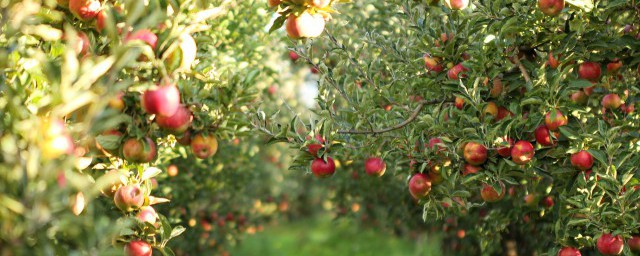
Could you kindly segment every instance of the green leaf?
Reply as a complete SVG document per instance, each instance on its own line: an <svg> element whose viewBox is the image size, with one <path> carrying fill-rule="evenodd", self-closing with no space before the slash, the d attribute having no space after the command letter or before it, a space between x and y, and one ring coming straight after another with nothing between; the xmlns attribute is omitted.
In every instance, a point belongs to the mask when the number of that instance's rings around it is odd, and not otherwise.
<svg viewBox="0 0 640 256"><path fill-rule="evenodd" d="M102 147L105 149L110 150L114 150L119 148L122 136L112 135L97 135L96 140L100 145Z"/></svg>

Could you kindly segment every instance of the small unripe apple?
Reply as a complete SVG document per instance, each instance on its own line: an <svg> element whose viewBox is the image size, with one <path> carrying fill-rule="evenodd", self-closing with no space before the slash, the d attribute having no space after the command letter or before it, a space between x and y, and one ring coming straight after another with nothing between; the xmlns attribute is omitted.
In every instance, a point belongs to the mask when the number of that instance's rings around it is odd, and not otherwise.
<svg viewBox="0 0 640 256"><path fill-rule="evenodd" d="M589 169L593 166L594 161L592 156L588 151L582 150L578 152L571 155L570 160L571 164L575 167L583 171L585 171Z"/></svg>
<svg viewBox="0 0 640 256"><path fill-rule="evenodd" d="M636 253L640 252L640 236L636 235L633 235L628 241L627 239L627 243L631 251L632 252Z"/></svg>
<svg viewBox="0 0 640 256"><path fill-rule="evenodd" d="M447 75L448 78L454 80L467 77L465 76L467 75L463 73L469 70L468 69L464 67L461 63L459 63L448 70Z"/></svg>
<svg viewBox="0 0 640 256"><path fill-rule="evenodd" d="M65 124L61 120L53 119L42 120L39 133L40 139L37 146L40 148L43 159L54 159L64 155L69 155L73 153L75 147L72 138L68 133Z"/></svg>
<svg viewBox="0 0 640 256"><path fill-rule="evenodd" d="M449 8L453 10L461 10L467 8L469 4L469 0L445 0L445 5Z"/></svg>
<svg viewBox="0 0 640 256"><path fill-rule="evenodd" d="M170 177L174 177L178 175L179 171L179 170L177 166L172 164L167 167L167 173Z"/></svg>
<svg viewBox="0 0 640 256"><path fill-rule="evenodd" d="M426 198L426 197L429 193L431 190L431 186L432 186L430 178L425 174L419 173L417 173L412 176L409 182L409 191L412 196L416 199L421 199Z"/></svg>
<svg viewBox="0 0 640 256"><path fill-rule="evenodd" d="M481 190L481 195L482 199L486 202L496 202L501 200L504 196L506 191L505 186L503 182L499 181L499 185L501 189L501 192L499 193L491 186L483 182L483 186Z"/></svg>
<svg viewBox="0 0 640 256"><path fill-rule="evenodd" d="M588 97L585 92L581 91L583 90L579 90L575 92L570 96L570 97L573 102L577 104L584 104L587 102L588 98Z"/></svg>
<svg viewBox="0 0 640 256"><path fill-rule="evenodd" d="M557 256L581 256L581 254L579 250L573 247L564 247L558 252Z"/></svg>
<svg viewBox="0 0 640 256"><path fill-rule="evenodd" d="M558 132L554 132L553 136L554 135L555 139L553 138L552 138L550 130L544 125L540 125L535 129L534 133L536 140L540 145L545 146L552 146L556 144L560 134Z"/></svg>
<svg viewBox="0 0 640 256"><path fill-rule="evenodd" d="M327 161L325 163L324 159L320 158L315 159L312 161L311 168L312 173L317 177L322 178L324 178L332 176L335 172L335 162L331 157L327 157Z"/></svg>
<svg viewBox="0 0 640 256"><path fill-rule="evenodd" d="M153 225L155 225L157 221L158 217L158 215L153 207L149 206L145 206L141 207L139 212L136 214L136 218L140 220L140 221L144 223L147 222Z"/></svg>
<svg viewBox="0 0 640 256"><path fill-rule="evenodd" d="M581 64L580 65L578 71L579 76L580 78L594 82L598 82L600 78L601 74L601 68L599 63L591 62L585 62Z"/></svg>
<svg viewBox="0 0 640 256"><path fill-rule="evenodd" d="M486 161L488 156L486 147L484 145L474 142L469 142L464 146L464 150L463 155L466 162L472 165L477 166L482 164Z"/></svg>
<svg viewBox="0 0 640 256"><path fill-rule="evenodd" d="M612 110L616 109L620 107L622 103L620 97L616 94L606 94L602 99L601 103L604 108Z"/></svg>
<svg viewBox="0 0 640 256"><path fill-rule="evenodd" d="M545 14L549 16L556 16L564 9L565 1L563 0L539 0L538 2L538 6L541 11Z"/></svg>
<svg viewBox="0 0 640 256"><path fill-rule="evenodd" d="M386 163L381 158L377 157L370 157L372 158L368 158L365 162L365 172L370 176L374 176L379 177L383 175L385 173L386 169Z"/></svg>
<svg viewBox="0 0 640 256"><path fill-rule="evenodd" d="M627 114L629 114L633 113L635 109L634 104L635 103L630 103L632 104L622 104L620 107L623 112Z"/></svg>
<svg viewBox="0 0 640 256"><path fill-rule="evenodd" d="M191 140L191 148L195 156L201 159L203 159L214 156L216 154L218 147L218 143L216 137L212 134L207 135L201 134L196 134Z"/></svg>
<svg viewBox="0 0 640 256"><path fill-rule="evenodd" d="M465 102L463 98L459 97L455 97L455 107L460 110L462 110L464 106L464 105Z"/></svg>
<svg viewBox="0 0 640 256"><path fill-rule="evenodd" d="M152 247L148 243L143 241L138 240L136 241L132 241L125 245L124 250L124 254L127 256L152 256Z"/></svg>
<svg viewBox="0 0 640 256"><path fill-rule="evenodd" d="M597 244L597 248L599 252L605 255L619 255L622 253L624 246L624 242L621 236L619 235L614 236L608 233L603 233L599 239L598 237Z"/></svg>
<svg viewBox="0 0 640 256"><path fill-rule="evenodd" d="M190 110L184 106L179 106L178 110L176 111L174 115L170 116L166 116L160 115L156 116L156 122L160 127L165 129L173 134L181 134L185 132L191 125L192 120L193 116Z"/></svg>
<svg viewBox="0 0 640 256"><path fill-rule="evenodd" d="M517 164L522 165L526 164L531 161L534 156L534 148L532 144L530 142L521 140L515 143L511 150L511 153L512 161Z"/></svg>
<svg viewBox="0 0 640 256"><path fill-rule="evenodd" d="M125 160L132 162L140 163L144 163L151 162L156 156L157 151L155 142L149 137L146 137L142 139L130 138L125 141L122 147L122 153Z"/></svg>
<svg viewBox="0 0 640 256"><path fill-rule="evenodd" d="M178 110L180 106L180 93L177 87L173 84L165 84L145 91L141 97L141 101L143 109L149 114L153 114L160 115L168 117L173 116Z"/></svg>
<svg viewBox="0 0 640 256"><path fill-rule="evenodd" d="M83 21L90 21L96 17L101 7L100 1L96 0L69 0L68 7L69 5L69 10L74 16Z"/></svg>
<svg viewBox="0 0 640 256"><path fill-rule="evenodd" d="M117 208L125 212L130 212L139 209L144 203L145 196L140 188L137 184L130 184L132 185L121 186L116 192L114 196L114 202Z"/></svg>
<svg viewBox="0 0 640 256"><path fill-rule="evenodd" d="M462 171L463 176L467 176L466 175L478 173L478 172L483 170L482 169L480 166L474 166L470 164L464 164Z"/></svg>
<svg viewBox="0 0 640 256"><path fill-rule="evenodd" d="M503 139L502 137L497 139L497 144L508 144L508 145L497 146L497 153L501 156L506 158L507 157L511 156L511 149L514 144L514 140L510 138L504 137Z"/></svg>
<svg viewBox="0 0 640 256"><path fill-rule="evenodd" d="M548 112L545 116L545 124L549 130L554 131L558 129L559 127L564 126L568 124L568 121L566 117L558 110L552 111L554 110Z"/></svg>
<svg viewBox="0 0 640 256"><path fill-rule="evenodd" d="M498 106L493 102L488 102L488 103L483 110L483 114L486 116L488 115L492 116L494 120L497 120L498 116L499 110Z"/></svg>
<svg viewBox="0 0 640 256"><path fill-rule="evenodd" d="M325 21L323 16L317 13L313 15L307 12L303 12L300 16L295 16L294 14L290 14L286 22L286 30L290 38L294 39L309 38L318 37L323 32L325 25Z"/></svg>
<svg viewBox="0 0 640 256"><path fill-rule="evenodd" d="M428 54L424 54L423 59L425 63L425 68L426 66L427 70L432 71L436 73L439 73L443 71L444 68L441 63L440 65L441 59L437 57L432 57Z"/></svg>

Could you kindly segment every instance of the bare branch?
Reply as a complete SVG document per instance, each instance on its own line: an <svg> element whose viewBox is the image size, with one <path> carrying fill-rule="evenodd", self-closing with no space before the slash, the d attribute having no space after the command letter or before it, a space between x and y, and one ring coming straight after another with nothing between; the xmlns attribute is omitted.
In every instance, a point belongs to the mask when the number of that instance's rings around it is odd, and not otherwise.
<svg viewBox="0 0 640 256"><path fill-rule="evenodd" d="M517 54L513 57L512 58L513 62L517 65L521 72L527 84L532 85L532 82L527 70L526 69L522 63L520 61L517 55Z"/></svg>
<svg viewBox="0 0 640 256"><path fill-rule="evenodd" d="M416 107L408 118L402 122L394 126L378 130L371 130L367 131L359 130L341 130L337 132L340 134L374 134L374 135L388 132L399 129L407 125L415 120L425 105L430 105L440 103L449 102L453 102L453 100L443 100L445 101L437 100L424 100L419 102L418 106Z"/></svg>

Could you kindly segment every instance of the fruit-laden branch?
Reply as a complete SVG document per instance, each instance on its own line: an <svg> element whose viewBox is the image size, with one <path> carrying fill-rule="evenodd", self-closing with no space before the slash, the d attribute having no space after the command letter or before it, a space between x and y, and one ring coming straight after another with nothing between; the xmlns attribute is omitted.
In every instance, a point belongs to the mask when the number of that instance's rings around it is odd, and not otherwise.
<svg viewBox="0 0 640 256"><path fill-rule="evenodd" d="M373 129L368 131L358 130L339 130L338 133L341 134L379 134L388 132L399 129L407 125L415 120L425 105L430 105L439 103L450 102L454 101L450 99L445 101L437 100L424 100L419 102L418 106L414 109L409 118L402 122L394 126L378 130Z"/></svg>

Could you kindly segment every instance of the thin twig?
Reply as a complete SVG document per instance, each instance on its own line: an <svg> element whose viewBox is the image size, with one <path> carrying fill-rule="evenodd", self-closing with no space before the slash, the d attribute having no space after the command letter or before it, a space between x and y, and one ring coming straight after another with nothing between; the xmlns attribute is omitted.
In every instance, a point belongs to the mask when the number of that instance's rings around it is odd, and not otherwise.
<svg viewBox="0 0 640 256"><path fill-rule="evenodd" d="M366 131L360 130L341 130L337 132L340 134L379 134L388 132L399 129L407 125L415 120L425 105L429 105L439 103L450 102L453 100L447 100L443 101L437 100L424 100L419 102L418 106L416 107L408 118L402 122L394 126L378 130L370 130Z"/></svg>

